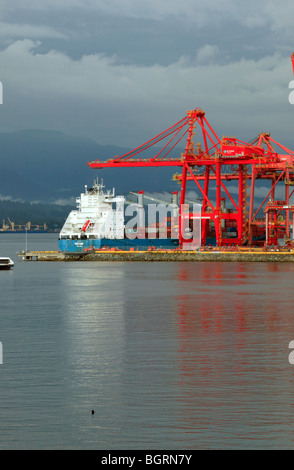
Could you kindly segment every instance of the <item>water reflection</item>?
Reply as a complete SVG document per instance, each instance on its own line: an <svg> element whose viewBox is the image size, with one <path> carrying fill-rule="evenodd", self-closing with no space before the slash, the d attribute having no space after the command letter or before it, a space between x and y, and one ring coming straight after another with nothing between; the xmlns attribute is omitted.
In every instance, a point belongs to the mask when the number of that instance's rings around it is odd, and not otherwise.
<svg viewBox="0 0 294 470"><path fill-rule="evenodd" d="M120 421L118 409L121 402L122 353L125 349L125 333L124 314L125 308L124 271L123 264L111 265L107 263L72 263L67 268L62 281L64 292L64 304L65 336L63 345L66 368L65 380L68 394L68 414L75 429L74 436L78 438L83 448L108 448L111 444L111 433L109 429L118 430ZM96 410L94 416L89 415L92 409Z"/></svg>
<svg viewBox="0 0 294 470"><path fill-rule="evenodd" d="M205 263L196 265L181 263L178 272L178 334L179 400L182 406L180 422L184 423L185 435L192 448L196 441L198 447L238 448L245 447L261 448L292 447L294 438L291 423L291 416L284 409L293 409L294 397L293 383L294 371L289 367L287 346L290 338L294 337L294 320L291 307L291 296L294 269L292 265L264 263L257 264L227 263Z"/></svg>
<svg viewBox="0 0 294 470"><path fill-rule="evenodd" d="M69 372L65 375L70 404L68 411L83 443L88 447L113 448L214 448L293 448L294 438L291 424L294 399L294 370L288 363L288 345L294 334L291 294L294 270L291 264L201 263L115 263L111 265L97 264L71 265L64 277L66 336L64 346L67 352L66 361ZM95 419L90 422L84 416L95 408Z"/></svg>
<svg viewBox="0 0 294 470"><path fill-rule="evenodd" d="M6 280L1 329L1 337L6 355L1 371L0 446L29 448L126 449L293 448L294 367L288 361L288 344L294 337L292 294L294 267L292 263L80 263L24 263Z"/></svg>

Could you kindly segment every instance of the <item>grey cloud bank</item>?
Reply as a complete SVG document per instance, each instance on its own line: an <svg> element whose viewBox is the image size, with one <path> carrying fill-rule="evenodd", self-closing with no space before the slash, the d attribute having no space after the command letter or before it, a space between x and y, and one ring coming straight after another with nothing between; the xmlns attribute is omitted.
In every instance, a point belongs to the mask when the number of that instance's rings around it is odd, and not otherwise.
<svg viewBox="0 0 294 470"><path fill-rule="evenodd" d="M235 135L244 140L252 138L260 132L269 131L287 146L294 147L291 132L294 109L288 102L288 85L293 76L290 57L292 51L291 36L294 7L291 2L250 2L209 0L204 3L192 0L174 1L153 0L142 2L132 0L82 1L36 1L2 0L0 38L0 78L4 88L4 103L0 109L1 121L0 130L5 131L33 128L60 130L67 133L91 138L102 144L113 144L134 147L149 139L184 116L187 110L198 106L204 109L208 119L219 134Z"/></svg>

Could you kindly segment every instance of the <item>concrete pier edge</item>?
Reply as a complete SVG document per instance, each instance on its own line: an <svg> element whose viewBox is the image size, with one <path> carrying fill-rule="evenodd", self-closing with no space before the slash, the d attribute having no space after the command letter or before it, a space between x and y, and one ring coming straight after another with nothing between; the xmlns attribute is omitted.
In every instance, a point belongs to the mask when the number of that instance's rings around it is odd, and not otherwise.
<svg viewBox="0 0 294 470"><path fill-rule="evenodd" d="M57 251L35 251L21 252L17 255L21 257L23 261L63 261L67 262L72 261L115 261L134 262L138 261L145 262L175 262L180 261L193 262L221 262L294 262L294 252L290 251L217 251L182 251L178 250L170 251L159 251L154 250L148 251L100 251L87 253L65 253Z"/></svg>

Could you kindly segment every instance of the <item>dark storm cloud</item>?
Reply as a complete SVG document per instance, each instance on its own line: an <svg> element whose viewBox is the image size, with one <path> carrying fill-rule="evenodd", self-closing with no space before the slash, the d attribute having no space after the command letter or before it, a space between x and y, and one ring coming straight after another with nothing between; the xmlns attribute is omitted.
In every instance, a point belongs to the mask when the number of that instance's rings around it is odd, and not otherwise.
<svg viewBox="0 0 294 470"><path fill-rule="evenodd" d="M210 121L221 134L235 134L244 139L254 137L259 131L270 130L278 137L289 139L288 130L294 111L288 100L288 85L292 77L290 60L293 7L291 2L258 1L258 7L256 2L227 1L153 0L142 2L135 0L8 0L2 0L0 14L0 49L1 79L4 89L4 103L0 108L2 130L28 128L55 129L93 138L102 143L116 143L130 146L140 144L181 118L187 110L199 106L204 108Z"/></svg>

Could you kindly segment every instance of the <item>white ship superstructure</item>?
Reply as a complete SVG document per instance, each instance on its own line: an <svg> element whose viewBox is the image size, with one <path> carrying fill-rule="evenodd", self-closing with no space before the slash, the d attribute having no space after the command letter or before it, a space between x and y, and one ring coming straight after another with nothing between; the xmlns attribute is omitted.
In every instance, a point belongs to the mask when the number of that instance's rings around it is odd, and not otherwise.
<svg viewBox="0 0 294 470"><path fill-rule="evenodd" d="M76 210L71 210L60 233L60 239L83 239L87 238L92 239L98 238L99 239L105 238L110 239L124 239L124 208L125 196L115 196L115 189L104 191L103 180L99 184L98 179L93 183L93 187L89 189L85 185L85 192L80 195L76 200Z"/></svg>

